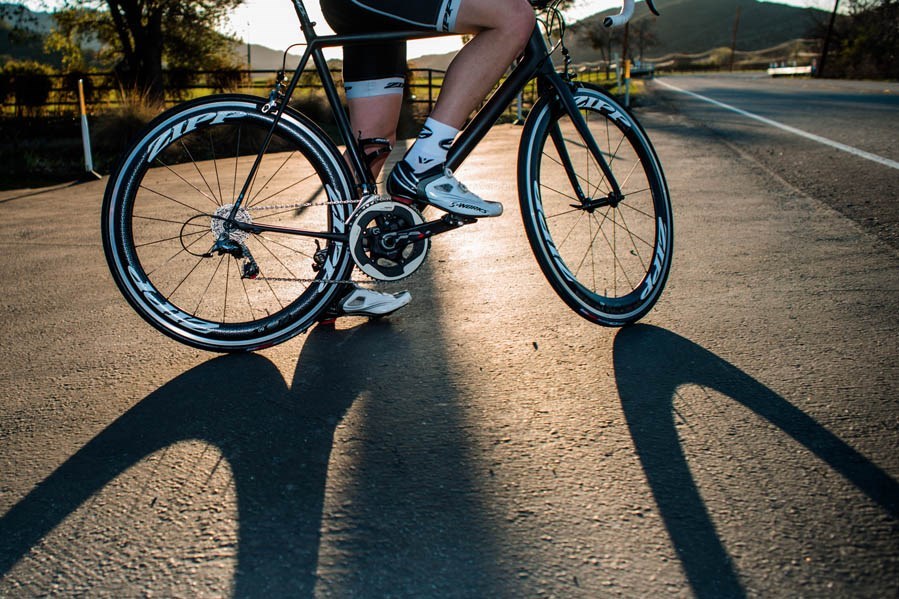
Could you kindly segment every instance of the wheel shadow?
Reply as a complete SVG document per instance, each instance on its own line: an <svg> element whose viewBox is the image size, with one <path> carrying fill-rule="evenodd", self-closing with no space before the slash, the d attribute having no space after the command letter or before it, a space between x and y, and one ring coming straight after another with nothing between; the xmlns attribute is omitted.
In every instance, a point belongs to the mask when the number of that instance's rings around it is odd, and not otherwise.
<svg viewBox="0 0 899 599"><path fill-rule="evenodd" d="M0 580L58 525L121 474L154 453L181 441L198 440L215 447L230 467L237 504L237 560L232 587L234 596L313 596L321 582L317 577L328 475L337 428L355 402L381 387L381 380L409 381L410 372L405 365L428 347L433 354L440 341L430 337L417 346L387 322L370 322L345 331L319 325L308 334L290 387L274 364L258 353L218 357L192 369L153 392L92 439L0 518ZM427 485L437 479L468 492L461 498L429 488L443 503L441 510L406 498L403 512L379 516L385 496L381 489L393 487L392 474L361 454L358 479L346 483L355 490L353 516L360 530L342 539L342 570L353 573L330 583L329 590L341 594L364 593L383 585L385 593L402 582L411 594L430 588L452 589L460 577L483 581L481 590L490 595L496 557L487 526L483 523L473 481L464 455L452 455L440 462L431 475L415 482ZM405 401L373 397L364 415L389 430L409 407ZM381 571L384 544L371 551L372 536L392 527L403 531L392 533L397 543L406 543L404 563L391 556L392 571ZM425 548L446 543L445 530L455 530L456 561L433 569L426 558ZM437 375L428 381L428 393L441 396L444 421L456 419L452 384ZM406 431L406 450L430 453L435 449L419 426L419 431ZM411 528L404 512L427 511L441 526ZM371 358L388 347L395 366ZM379 428L367 435L370 444L382 442ZM445 519L465 514L468 520L454 524ZM466 439L454 436L449 442L464 448ZM413 568L421 577L406 576L402 568ZM429 401L430 397L410 396L410 400ZM424 419L432 410L423 406Z"/></svg>
<svg viewBox="0 0 899 599"><path fill-rule="evenodd" d="M648 325L638 325L620 330L614 341L614 369L623 411L641 463L660 513L693 590L697 597L742 597L746 595L731 559L720 538L690 470L676 427L673 402L680 385L693 384L713 389L741 404L780 429L853 484L894 518L899 517L899 484L884 471L799 409L761 383L709 351L674 333Z"/></svg>

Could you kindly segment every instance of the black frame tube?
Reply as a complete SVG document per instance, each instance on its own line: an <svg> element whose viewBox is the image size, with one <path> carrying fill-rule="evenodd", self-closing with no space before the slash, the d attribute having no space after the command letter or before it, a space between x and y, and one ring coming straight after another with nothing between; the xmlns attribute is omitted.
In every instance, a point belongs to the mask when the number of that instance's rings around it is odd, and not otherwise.
<svg viewBox="0 0 899 599"><path fill-rule="evenodd" d="M464 128L448 153L446 166L455 171L483 138L523 87L536 76L541 97L551 87L611 185L613 194L619 198L621 194L619 185L590 132L576 104L568 81L556 72L538 22L534 28L523 55L513 70ZM303 32L306 38L306 49L295 71L276 113L271 127L228 220L233 220L242 203L290 99L311 57L321 81L349 159L355 180L363 193L375 193L376 183L357 144L349 119L323 53L324 48L375 42L398 41L444 36L448 33L419 30L324 36L317 35L302 0L292 0ZM309 235L310 232L296 230L297 235ZM322 234L321 238L328 238L331 234ZM285 229L278 232L290 233Z"/></svg>

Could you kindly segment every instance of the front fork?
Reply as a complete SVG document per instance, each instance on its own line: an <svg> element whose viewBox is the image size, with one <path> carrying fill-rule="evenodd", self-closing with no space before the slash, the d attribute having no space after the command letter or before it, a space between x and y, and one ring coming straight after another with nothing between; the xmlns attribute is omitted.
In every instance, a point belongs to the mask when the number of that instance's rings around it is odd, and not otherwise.
<svg viewBox="0 0 899 599"><path fill-rule="evenodd" d="M568 178L580 204L579 208L591 211L603 205L615 206L622 201L623 195L616 178L591 132L572 92L577 88L576 84L557 74L552 79L541 79L542 86L550 85L554 88L562 110L569 115L582 142L590 152L600 169L611 190L605 198L592 198L584 191L577 173L574 169L565 140L557 121L552 119L549 133ZM541 89L541 95L545 92Z"/></svg>

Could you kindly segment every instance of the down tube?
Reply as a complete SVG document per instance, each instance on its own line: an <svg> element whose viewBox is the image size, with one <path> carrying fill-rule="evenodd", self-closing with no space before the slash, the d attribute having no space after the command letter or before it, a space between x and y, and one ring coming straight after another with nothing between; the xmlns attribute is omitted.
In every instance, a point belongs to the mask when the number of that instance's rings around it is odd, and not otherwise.
<svg viewBox="0 0 899 599"><path fill-rule="evenodd" d="M527 83L540 69L540 63L548 58L545 44L537 28L535 28L522 59L512 72L476 114L465 128L450 150L447 157L447 165L451 170L456 170L485 136L493 125Z"/></svg>

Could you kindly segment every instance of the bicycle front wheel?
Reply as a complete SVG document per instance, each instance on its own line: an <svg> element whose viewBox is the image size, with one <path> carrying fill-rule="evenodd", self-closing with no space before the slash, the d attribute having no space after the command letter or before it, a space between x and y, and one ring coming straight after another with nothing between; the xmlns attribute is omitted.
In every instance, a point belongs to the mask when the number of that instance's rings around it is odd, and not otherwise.
<svg viewBox="0 0 899 599"><path fill-rule="evenodd" d="M644 131L626 110L599 89L581 85L573 90L576 104L620 188L621 197L609 196L613 188L558 98L543 97L532 109L523 132L518 168L520 202L525 228L537 261L554 290L575 312L592 322L607 326L620 326L640 320L658 300L669 273L672 255L672 214L667 185L657 157Z"/></svg>
<svg viewBox="0 0 899 599"><path fill-rule="evenodd" d="M154 327L182 343L212 351L245 351L277 344L308 328L336 296L339 281L347 278L352 266L347 245L332 236L345 233L345 223L352 209L353 189L340 153L314 123L288 109L278 124L264 154L259 154L273 123L273 116L262 112L263 99L234 95L205 98L174 108L155 120L126 156L108 183L103 208L103 239L107 260L118 286L135 310ZM239 207L234 207L258 155L260 164ZM290 229L330 235L332 240L289 233ZM233 226L233 220L245 226L260 225L271 227L266 232Z"/></svg>

